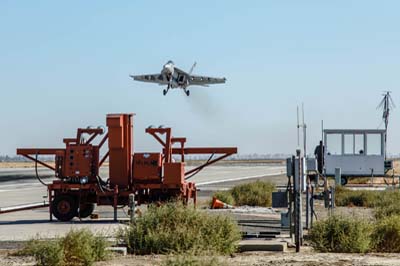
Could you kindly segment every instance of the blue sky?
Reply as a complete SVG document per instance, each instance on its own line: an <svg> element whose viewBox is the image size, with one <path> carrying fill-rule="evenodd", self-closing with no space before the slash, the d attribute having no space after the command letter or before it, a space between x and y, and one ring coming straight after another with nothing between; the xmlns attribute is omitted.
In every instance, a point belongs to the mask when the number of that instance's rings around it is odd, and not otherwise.
<svg viewBox="0 0 400 266"><path fill-rule="evenodd" d="M135 112L135 151L157 150L158 146L152 138L143 134L146 126L160 124L173 127L174 136L188 136L188 145L207 146L239 146L239 153L292 153L296 147L296 107L304 101L310 148L318 142L320 135L320 122L323 118L326 128L377 128L380 123L381 113L377 108L382 90L392 90L395 102L400 106L399 80L400 52L399 16L400 2L395 1L198 1L67 1L2 1L0 3L0 72L1 105L0 154L15 154L16 147L62 147L62 138L74 136L76 127L104 125L106 113ZM172 91L164 98L160 86L133 82L128 74L157 73L170 58L182 69L188 69L197 60L196 74L227 77L227 83L207 88L193 87L189 98L180 91ZM389 136L389 152L400 153L400 140L396 140L400 127L398 123L399 111L399 107L392 112Z"/></svg>

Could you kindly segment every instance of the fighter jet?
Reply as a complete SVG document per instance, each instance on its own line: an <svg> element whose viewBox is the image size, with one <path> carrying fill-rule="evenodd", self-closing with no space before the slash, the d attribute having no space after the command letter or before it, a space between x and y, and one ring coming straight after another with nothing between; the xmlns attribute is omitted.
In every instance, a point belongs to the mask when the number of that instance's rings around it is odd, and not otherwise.
<svg viewBox="0 0 400 266"><path fill-rule="evenodd" d="M203 86L208 87L209 84L218 84L225 83L226 78L216 78L204 76L200 76L192 75L193 70L196 66L196 62L195 62L188 73L176 67L173 61L169 61L162 67L161 73L157 74L135 75L130 75L134 80L139 81L145 82L156 83L160 85L167 85L167 88L163 90L163 94L166 95L170 89L178 88L183 89L187 96L189 96L190 92L187 88L192 85Z"/></svg>

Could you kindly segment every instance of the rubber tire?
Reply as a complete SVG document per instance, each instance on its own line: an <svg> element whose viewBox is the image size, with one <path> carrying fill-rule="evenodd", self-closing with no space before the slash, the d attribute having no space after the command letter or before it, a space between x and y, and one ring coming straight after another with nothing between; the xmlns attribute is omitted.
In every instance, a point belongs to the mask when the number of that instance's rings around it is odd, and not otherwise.
<svg viewBox="0 0 400 266"><path fill-rule="evenodd" d="M93 203L88 203L84 204L81 204L81 206L79 212L79 217L82 218L86 218L90 216L93 212L95 208L95 204Z"/></svg>
<svg viewBox="0 0 400 266"><path fill-rule="evenodd" d="M187 97L188 96L190 96L190 91L188 89L186 92Z"/></svg>
<svg viewBox="0 0 400 266"><path fill-rule="evenodd" d="M341 180L341 186L345 186L348 182L348 178L347 177L343 177L342 175Z"/></svg>
<svg viewBox="0 0 400 266"><path fill-rule="evenodd" d="M77 214L77 205L75 197L74 197L70 195L57 195L53 201L52 202L52 213L58 220L63 221L69 221L74 218ZM60 208L64 208L68 208L64 211L60 211ZM62 204L66 204L64 206L60 205Z"/></svg>

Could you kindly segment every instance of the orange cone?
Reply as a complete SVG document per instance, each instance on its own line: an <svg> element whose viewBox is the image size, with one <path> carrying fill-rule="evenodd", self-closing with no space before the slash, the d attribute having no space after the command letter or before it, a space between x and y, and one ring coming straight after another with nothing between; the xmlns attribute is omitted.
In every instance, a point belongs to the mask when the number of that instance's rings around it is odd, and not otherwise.
<svg viewBox="0 0 400 266"><path fill-rule="evenodd" d="M235 208L233 206L223 202L219 200L215 197L214 196L212 201L211 208L212 209L231 209Z"/></svg>

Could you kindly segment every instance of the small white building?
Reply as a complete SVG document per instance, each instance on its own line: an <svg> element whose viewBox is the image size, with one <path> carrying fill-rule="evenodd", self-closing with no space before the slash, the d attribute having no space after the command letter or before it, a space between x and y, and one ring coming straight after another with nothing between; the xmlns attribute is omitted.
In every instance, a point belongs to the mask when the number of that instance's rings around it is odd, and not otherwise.
<svg viewBox="0 0 400 266"><path fill-rule="evenodd" d="M342 180L342 184L347 183L347 179L351 177L384 176L388 169L385 168L385 130L375 129L326 129L324 132L324 159L325 163L324 166L325 176L335 176L335 168L341 168Z"/></svg>

